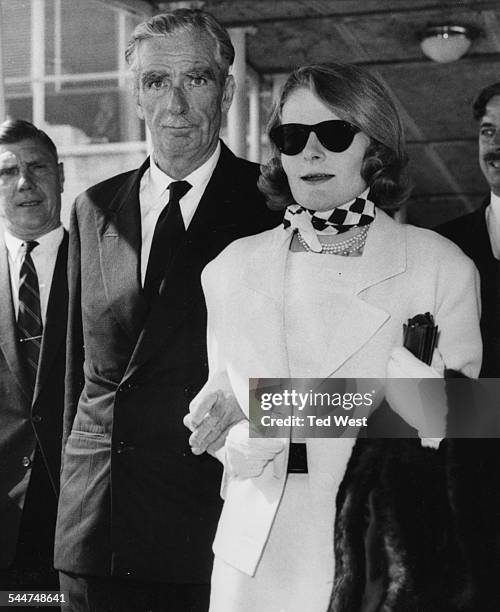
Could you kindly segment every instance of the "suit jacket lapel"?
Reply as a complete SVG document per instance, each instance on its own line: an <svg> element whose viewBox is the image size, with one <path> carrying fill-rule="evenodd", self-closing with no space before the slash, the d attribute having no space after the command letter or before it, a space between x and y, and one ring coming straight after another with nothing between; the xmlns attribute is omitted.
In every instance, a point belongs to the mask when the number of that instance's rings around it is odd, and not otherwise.
<svg viewBox="0 0 500 612"><path fill-rule="evenodd" d="M232 168L232 163L235 157L221 141L221 153L219 161L201 199L186 234L188 245L204 235L211 238L214 229L227 229L236 226L235 217L235 207L237 207L238 197L235 186L237 187L237 173Z"/></svg>
<svg viewBox="0 0 500 612"><path fill-rule="evenodd" d="M475 262L479 269L492 265L496 261L493 254L490 238L486 221L486 209L490 202L490 196L484 201L482 207L475 212L472 217L472 224L467 227L465 232L460 238L459 246L463 245L463 249Z"/></svg>
<svg viewBox="0 0 500 612"><path fill-rule="evenodd" d="M97 214L96 222L99 241L101 267L107 300L126 333L134 339L137 339L147 311L147 305L142 295L140 269L141 237L141 222L139 202L139 190L141 177L149 165L149 158L140 168L131 174L113 198L110 205Z"/></svg>
<svg viewBox="0 0 500 612"><path fill-rule="evenodd" d="M14 378L24 394L28 399L30 395L27 391L29 386L25 376L21 359L18 348L17 326L11 294L11 288L9 267L8 260L8 253L2 236L0 238L0 348Z"/></svg>
<svg viewBox="0 0 500 612"><path fill-rule="evenodd" d="M33 400L34 404L50 372L53 361L60 348L61 344L65 342L67 319L68 291L67 286L67 267L68 235L66 231L59 248L53 275L48 303L43 337L40 354L39 365Z"/></svg>

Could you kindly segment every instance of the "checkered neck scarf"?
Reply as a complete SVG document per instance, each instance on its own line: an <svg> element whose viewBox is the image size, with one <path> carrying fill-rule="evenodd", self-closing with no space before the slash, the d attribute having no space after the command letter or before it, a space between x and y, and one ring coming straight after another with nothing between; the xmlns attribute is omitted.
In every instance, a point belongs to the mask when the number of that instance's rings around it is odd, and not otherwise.
<svg viewBox="0 0 500 612"><path fill-rule="evenodd" d="M302 237L311 249L317 252L321 251L321 246L317 234L337 234L345 232L355 227L368 225L375 219L375 205L370 199L370 194L368 189L355 199L328 211L313 211L296 204L288 206L285 212L283 224L285 229L292 232L299 231Z"/></svg>

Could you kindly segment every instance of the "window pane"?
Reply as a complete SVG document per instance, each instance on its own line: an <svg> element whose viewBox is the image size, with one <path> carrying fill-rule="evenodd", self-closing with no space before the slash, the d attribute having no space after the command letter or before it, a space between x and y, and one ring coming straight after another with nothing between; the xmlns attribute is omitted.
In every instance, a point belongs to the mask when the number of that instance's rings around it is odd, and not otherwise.
<svg viewBox="0 0 500 612"><path fill-rule="evenodd" d="M4 78L15 77L25 77L29 79L30 75L30 21L31 13L29 0L0 0L2 12L1 37L3 60L3 68Z"/></svg>
<svg viewBox="0 0 500 612"><path fill-rule="evenodd" d="M69 145L144 140L144 128L136 116L134 98L125 73L119 73L124 67L124 47L132 30L142 18L130 15L99 0L41 0L37 6L45 11L45 19L32 25L32 0L0 0L2 12L0 45L2 45L4 82L7 115L11 117L38 121L56 127L62 134L64 143ZM35 38L46 47L34 49L34 58L45 58L38 81L32 82L32 29L35 25ZM94 78L104 72L107 79Z"/></svg>
<svg viewBox="0 0 500 612"><path fill-rule="evenodd" d="M5 93L6 97L20 97L18 96L26 97L31 95L31 85L29 81L24 82L4 83L5 89Z"/></svg>
<svg viewBox="0 0 500 612"><path fill-rule="evenodd" d="M58 89L56 84L47 84L46 91L45 114L47 123L57 127L58 133L57 140L60 145L66 146L90 143L102 143L144 139L144 132L135 113L135 104L132 93L127 90L119 89L117 80L106 80L108 81L92 82L64 83L64 89Z"/></svg>
<svg viewBox="0 0 500 612"><path fill-rule="evenodd" d="M91 0L84 1L78 0L61 0L60 5L60 54L58 54L57 45L56 0L51 0L46 3L46 69L48 74L54 74L58 61L60 66L60 73L67 74L103 72L118 70L118 11L107 6L102 2Z"/></svg>
<svg viewBox="0 0 500 612"><path fill-rule="evenodd" d="M13 119L21 119L29 121L32 121L32 97L10 97L6 96L6 117Z"/></svg>

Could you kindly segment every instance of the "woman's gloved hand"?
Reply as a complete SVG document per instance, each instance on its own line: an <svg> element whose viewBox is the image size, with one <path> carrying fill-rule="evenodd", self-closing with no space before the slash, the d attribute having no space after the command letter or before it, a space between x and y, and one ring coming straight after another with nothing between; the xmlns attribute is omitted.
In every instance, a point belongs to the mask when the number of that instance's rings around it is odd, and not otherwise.
<svg viewBox="0 0 500 612"><path fill-rule="evenodd" d="M386 399L392 409L412 427L417 430L423 446L437 447L445 434L447 409L445 382L443 377L444 363L438 351L435 350L432 366L428 366L403 347L397 347L392 350L387 366Z"/></svg>
<svg viewBox="0 0 500 612"><path fill-rule="evenodd" d="M238 423L231 428L228 434L225 442L226 468L230 476L238 478L254 478L260 476L263 472L266 465L274 459L276 455L282 452L285 446L285 442L279 438L253 438L249 437L249 430L254 426L247 420Z"/></svg>

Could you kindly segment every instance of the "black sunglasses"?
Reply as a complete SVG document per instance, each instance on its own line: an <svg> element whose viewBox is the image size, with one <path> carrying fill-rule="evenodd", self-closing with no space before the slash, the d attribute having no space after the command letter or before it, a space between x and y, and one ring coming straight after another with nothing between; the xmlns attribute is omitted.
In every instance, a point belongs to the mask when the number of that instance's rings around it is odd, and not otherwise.
<svg viewBox="0 0 500 612"><path fill-rule="evenodd" d="M270 138L280 152L286 155L298 155L305 147L311 132L314 132L323 146L330 151L335 152L342 152L348 149L352 142L356 133L361 129L348 122L341 120L329 120L313 125L307 125L295 123L283 124L272 128L270 132Z"/></svg>

